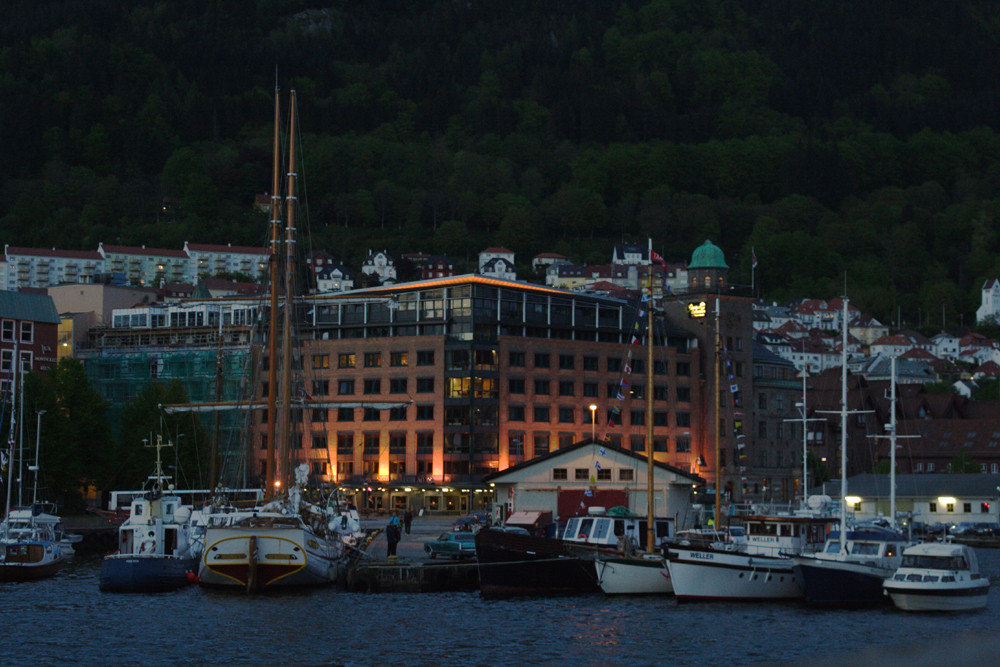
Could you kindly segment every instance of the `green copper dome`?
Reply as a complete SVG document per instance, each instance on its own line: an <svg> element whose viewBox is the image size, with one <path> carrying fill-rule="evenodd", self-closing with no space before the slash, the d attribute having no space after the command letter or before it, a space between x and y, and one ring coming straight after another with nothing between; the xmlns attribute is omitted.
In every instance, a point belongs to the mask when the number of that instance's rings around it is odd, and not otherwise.
<svg viewBox="0 0 1000 667"><path fill-rule="evenodd" d="M694 251L687 269L728 269L722 250L707 240Z"/></svg>

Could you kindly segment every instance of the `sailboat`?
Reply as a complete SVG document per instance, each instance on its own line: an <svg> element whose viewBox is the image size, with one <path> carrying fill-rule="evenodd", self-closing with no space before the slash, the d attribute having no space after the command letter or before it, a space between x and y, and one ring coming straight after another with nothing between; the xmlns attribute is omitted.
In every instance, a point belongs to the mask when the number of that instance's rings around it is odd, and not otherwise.
<svg viewBox="0 0 1000 667"><path fill-rule="evenodd" d="M795 574L802 582L805 601L811 605L859 607L884 604L888 601L883 592L883 584L902 563L903 552L910 542L896 527L872 523L858 525L848 528L846 520L846 423L848 412L846 405L847 300L845 299L842 383L841 436L842 475L841 484L841 519L839 529L829 535L822 551L814 554L801 554L795 558ZM891 361L891 416L888 428L890 432L890 496L891 520L895 521L896 380L895 373L895 356Z"/></svg>
<svg viewBox="0 0 1000 667"><path fill-rule="evenodd" d="M184 504L181 497L167 481L162 469L161 448L171 445L158 436L156 443L156 461L150 490L132 500L128 517L119 528L119 551L106 556L102 561L99 582L100 589L106 591L133 592L149 592L169 590L194 583L204 543L204 524L202 512Z"/></svg>
<svg viewBox="0 0 1000 667"><path fill-rule="evenodd" d="M316 504L306 500L304 489L308 476L308 465L297 466L293 480L289 480L291 425L291 320L293 311L296 183L295 152L296 95L294 90L290 93L289 150L285 235L284 288L279 283L281 259L279 251L282 241L278 191L280 100L276 89L274 113L274 154L271 215L270 294L270 320L268 352L267 457L266 464L268 503L249 509L221 507L209 515L198 578L203 586L240 587L252 591L288 586L316 586L329 584L338 578L340 565L345 553L345 543L339 530L344 524L344 519L335 503ZM283 313L280 357L278 353L278 312ZM282 396L280 406L277 401L278 387ZM277 372L280 366L282 374L279 384Z"/></svg>
<svg viewBox="0 0 1000 667"><path fill-rule="evenodd" d="M15 434L18 428L15 405L16 401L12 400L8 445L4 458L9 466L4 520L0 524L0 581L22 581L42 579L55 575L67 559L68 553L61 545L61 523L59 517L50 512L46 512L37 498L40 447L36 440L35 464L28 469L34 473L34 482L32 504L27 508L12 508L12 491L15 481L15 468L21 469L22 461L15 462ZM13 380L10 385L13 391L18 384ZM14 359L20 359L15 345ZM17 361L13 366L21 365ZM20 485L20 474L17 480Z"/></svg>
<svg viewBox="0 0 1000 667"><path fill-rule="evenodd" d="M654 522L654 506L653 407L653 338L652 277L652 243L650 239L649 244L649 303L647 309L646 387L650 389L646 393L647 505L647 533L644 537L646 542L646 552L636 553L632 536L622 536L617 554L598 554L594 562L599 586L605 594L673 594L673 589L664 558L657 548L653 530Z"/></svg>

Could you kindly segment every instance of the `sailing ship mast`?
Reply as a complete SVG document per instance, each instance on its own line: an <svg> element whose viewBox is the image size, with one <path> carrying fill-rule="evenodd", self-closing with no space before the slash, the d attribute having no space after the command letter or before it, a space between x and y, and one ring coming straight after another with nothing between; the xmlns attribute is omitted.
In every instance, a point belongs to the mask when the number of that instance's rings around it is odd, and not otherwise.
<svg viewBox="0 0 1000 667"><path fill-rule="evenodd" d="M291 416L291 386L292 344L291 337L294 283L295 222L294 218L296 195L295 149L296 91L290 90L289 122L289 149L286 202L286 219L284 291L282 343L281 419L279 427L277 458L276 483L287 488L290 478L290 456L289 451L292 427Z"/></svg>
<svg viewBox="0 0 1000 667"><path fill-rule="evenodd" d="M277 396L277 368L274 361L277 357L277 340L276 336L278 321L278 273L280 262L279 252L281 223L280 219L279 166L280 144L279 140L280 120L280 90L276 85L274 103L273 168L271 203L271 224L269 270L269 282L268 377L266 452L265 466L266 474L266 487L265 492L268 497L275 495L276 468L275 443Z"/></svg>
<svg viewBox="0 0 1000 667"><path fill-rule="evenodd" d="M649 302L647 306L646 394L646 425L647 475L647 534L646 538L647 552L655 553L654 472L653 406L653 348L654 342L653 319L653 301L652 278L653 265L652 256L652 242L651 237L648 241L648 258L647 279Z"/></svg>

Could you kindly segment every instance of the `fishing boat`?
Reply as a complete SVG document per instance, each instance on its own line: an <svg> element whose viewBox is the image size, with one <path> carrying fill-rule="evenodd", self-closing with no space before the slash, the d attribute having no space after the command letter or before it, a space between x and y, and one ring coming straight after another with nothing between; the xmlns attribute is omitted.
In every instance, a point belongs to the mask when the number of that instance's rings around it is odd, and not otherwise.
<svg viewBox="0 0 1000 667"><path fill-rule="evenodd" d="M16 480L19 486L18 494L21 495L20 474L15 479L15 469L19 470L23 463L15 458L15 435L18 431L15 403L12 399L8 444L4 459L9 464L5 514L0 526L0 581L24 581L42 579L55 575L69 557L61 544L63 538L60 518L53 513L44 511L46 507L37 500L40 445L40 438L36 439L35 463L27 468L34 473L33 495L30 507L12 508L12 490ZM16 346L13 357L18 358ZM16 386L16 382L12 381L10 387ZM42 419L39 412L39 426Z"/></svg>
<svg viewBox="0 0 1000 667"><path fill-rule="evenodd" d="M652 454L653 432L653 392L649 390L646 394L647 492L647 534L619 535L615 554L597 553L594 562L599 587L606 594L612 595L635 594L672 594L673 590L665 560L653 535L654 515L654 459ZM646 387L652 387L654 383L653 373L654 365L653 355L654 339L652 297L652 283L650 278L648 296L646 350ZM651 239L648 245L648 254L650 270L654 262ZM646 552L637 552L637 540L645 540Z"/></svg>
<svg viewBox="0 0 1000 667"><path fill-rule="evenodd" d="M279 209L280 100L276 89L274 111L274 152L270 246L270 325L268 329L268 377L267 416L266 503L248 509L233 507L219 498L207 520L205 543L197 578L203 586L239 587L252 591L287 586L314 586L331 584L338 577L346 548L343 530L349 528L347 519L336 502L316 502L305 493L308 476L308 465L297 466L291 479L292 399L292 321L294 282L296 175L295 148L296 98L294 89L290 96L287 187L284 230L281 224ZM282 236L285 250L283 285L280 280ZM284 316L279 334L278 313Z"/></svg>
<svg viewBox="0 0 1000 667"><path fill-rule="evenodd" d="M990 583L988 578L980 573L975 551L967 545L946 543L927 543L911 546L904 551L901 565L883 585L884 591L898 609L909 611L960 611L978 609L986 606Z"/></svg>
<svg viewBox="0 0 1000 667"><path fill-rule="evenodd" d="M590 507L587 514L571 517L560 537L542 536L504 530L500 527L483 529L476 534L476 547L481 596L498 597L521 595L594 593L600 591L594 560L599 557L614 557L619 548L620 537L646 534L648 517L632 513L623 507L610 508ZM673 534L673 518L655 518L654 530L660 541Z"/></svg>
<svg viewBox="0 0 1000 667"><path fill-rule="evenodd" d="M170 590L195 582L204 542L205 527L202 513L185 504L163 473L160 454L162 447L171 446L158 437L155 447L157 455L154 473L150 477L153 486L142 495L133 498L129 510L129 517L119 526L118 551L105 557L102 561L99 582L100 590L122 592L152 592Z"/></svg>

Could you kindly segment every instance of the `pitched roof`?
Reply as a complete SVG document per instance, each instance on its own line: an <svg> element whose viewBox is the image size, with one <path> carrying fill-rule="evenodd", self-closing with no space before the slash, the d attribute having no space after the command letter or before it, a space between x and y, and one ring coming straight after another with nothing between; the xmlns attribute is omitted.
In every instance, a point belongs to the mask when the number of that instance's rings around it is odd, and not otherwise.
<svg viewBox="0 0 1000 667"><path fill-rule="evenodd" d="M202 244L185 242L185 248L190 251L203 252L237 254L265 255L269 253L266 247L233 246L230 244Z"/></svg>
<svg viewBox="0 0 1000 667"><path fill-rule="evenodd" d="M996 497L996 489L1000 484L1000 475L996 474L896 474L897 495L907 497L935 498L944 495L968 498L973 497ZM846 481L850 494L865 498L888 497L890 493L890 475L884 474L865 473L851 477ZM827 482L825 486L813 488L812 493L824 493L835 497L839 496L840 482Z"/></svg>
<svg viewBox="0 0 1000 667"><path fill-rule="evenodd" d="M18 255L48 257L73 258L81 259L100 260L104 259L99 252L95 251L65 250L38 248L17 247L7 246L6 251L7 255Z"/></svg>
<svg viewBox="0 0 1000 667"><path fill-rule="evenodd" d="M33 294L22 292L0 291L0 316L15 320L60 324L60 318L51 297L46 294Z"/></svg>
<svg viewBox="0 0 1000 667"><path fill-rule="evenodd" d="M602 442L590 439L586 439L571 445L554 450L494 473L487 474L481 479L485 482L497 480L511 473L541 464L554 458L588 447L600 448L606 451L612 451L620 455L634 459L644 465L648 465L647 457L639 455L629 449L620 448L608 442ZM665 463L654 461L654 466L659 469L666 470L689 479L696 483L704 483L704 479L685 470Z"/></svg>
<svg viewBox="0 0 1000 667"><path fill-rule="evenodd" d="M107 253L126 255L155 256L187 258L189 256L183 250L179 250L155 248L148 248L144 246L139 247L118 245L104 245L103 243L99 246Z"/></svg>

